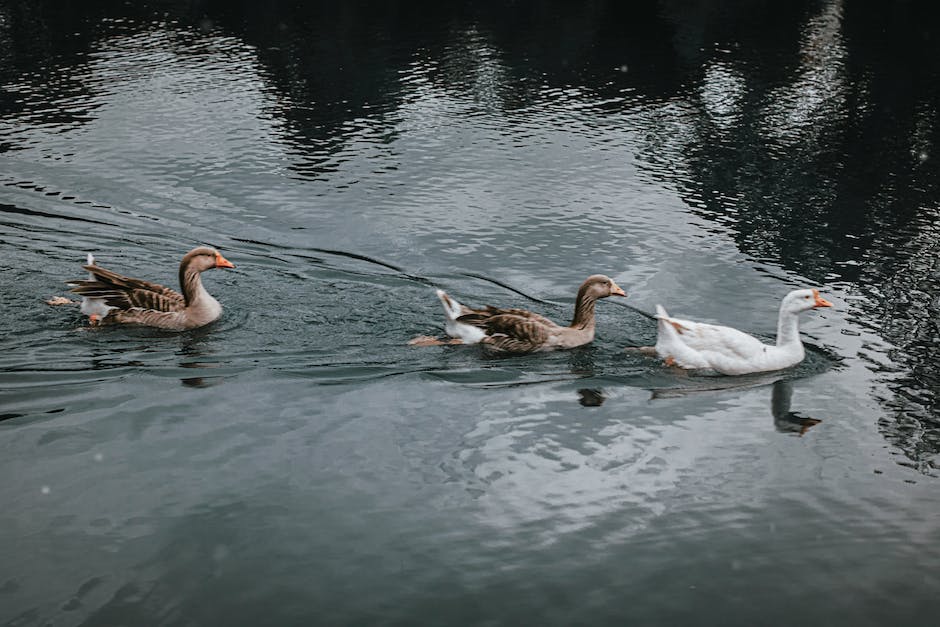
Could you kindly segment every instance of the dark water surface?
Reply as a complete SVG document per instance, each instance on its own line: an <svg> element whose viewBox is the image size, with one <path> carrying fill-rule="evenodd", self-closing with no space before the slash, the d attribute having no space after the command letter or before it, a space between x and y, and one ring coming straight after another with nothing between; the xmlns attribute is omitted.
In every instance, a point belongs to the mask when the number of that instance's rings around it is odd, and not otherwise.
<svg viewBox="0 0 940 627"><path fill-rule="evenodd" d="M181 1L70 3L0 0L0 506L0 623L5 625L616 624L936 625L940 598L940 35L927 2L654 2L642 9L604 2L315 4ZM88 328L74 307L47 307L91 250L101 264L174 286L179 256L200 242L215 245L239 268L204 276L226 313L211 327L187 333ZM658 301L673 311L773 337L779 298L796 286L818 286L836 307L802 317L809 358L791 371L737 379L679 374L622 348L655 340L648 313ZM631 309L603 302L594 345L571 352L495 359L467 347L411 348L405 341L443 327L435 285L468 302L523 306L566 320L579 281L594 272L606 272L629 292Z"/></svg>

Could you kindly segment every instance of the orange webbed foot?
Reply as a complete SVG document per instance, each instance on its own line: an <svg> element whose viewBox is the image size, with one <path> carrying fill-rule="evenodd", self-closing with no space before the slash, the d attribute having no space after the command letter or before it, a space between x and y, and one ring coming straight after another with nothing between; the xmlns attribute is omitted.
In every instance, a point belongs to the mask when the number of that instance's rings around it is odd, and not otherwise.
<svg viewBox="0 0 940 627"><path fill-rule="evenodd" d="M408 345L415 346L439 346L457 344L462 344L461 340L456 338L447 340L443 340L432 336L421 335L409 340Z"/></svg>

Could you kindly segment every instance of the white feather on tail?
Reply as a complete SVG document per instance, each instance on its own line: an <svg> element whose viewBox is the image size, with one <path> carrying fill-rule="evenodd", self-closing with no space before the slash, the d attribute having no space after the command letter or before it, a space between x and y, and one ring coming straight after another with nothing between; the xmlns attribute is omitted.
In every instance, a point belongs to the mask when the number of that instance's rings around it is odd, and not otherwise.
<svg viewBox="0 0 940 627"><path fill-rule="evenodd" d="M442 304L445 311L445 315L449 321L454 321L462 314L463 306L440 289L436 289L436 293Z"/></svg>
<svg viewBox="0 0 940 627"><path fill-rule="evenodd" d="M665 309L661 305L657 304L655 318L657 319L658 333L656 348L660 355L665 357L676 349L676 345L679 341L677 329L673 326Z"/></svg>
<svg viewBox="0 0 940 627"><path fill-rule="evenodd" d="M107 316L108 312L115 307L108 306L102 298L89 297L83 296L80 308L81 313L88 316L91 320L92 324L96 324L102 319ZM95 259L92 253L88 252L86 258L86 265L95 265ZM93 281L96 280L95 275L89 271L89 279Z"/></svg>
<svg viewBox="0 0 940 627"><path fill-rule="evenodd" d="M694 369L710 367L708 363L698 352L688 347L681 337L679 328L676 327L678 323L669 318L668 314L662 306L657 304L655 317L658 321L658 331L655 349L658 355L669 363L685 368ZM680 327L685 331L685 327Z"/></svg>
<svg viewBox="0 0 940 627"><path fill-rule="evenodd" d="M449 336L460 339L467 344L473 344L481 342L485 336L485 332L481 329L458 321L457 319L464 313L465 307L448 295L443 290L439 289L436 292L441 302L445 312L445 330Z"/></svg>

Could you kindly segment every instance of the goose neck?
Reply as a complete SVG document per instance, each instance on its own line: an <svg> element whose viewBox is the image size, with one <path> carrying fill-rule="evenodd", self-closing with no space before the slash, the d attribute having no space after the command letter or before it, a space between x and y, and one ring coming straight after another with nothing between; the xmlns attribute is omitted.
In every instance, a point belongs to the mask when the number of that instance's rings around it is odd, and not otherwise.
<svg viewBox="0 0 940 627"><path fill-rule="evenodd" d="M799 319L798 314L781 309L778 320L777 339L777 346L780 347L801 343L799 332Z"/></svg>
<svg viewBox="0 0 940 627"><path fill-rule="evenodd" d="M584 329L595 327L595 311L596 299L583 294L579 294L576 302L574 316L570 326L573 328Z"/></svg>
<svg viewBox="0 0 940 627"><path fill-rule="evenodd" d="M201 281L201 273L195 270L189 265L180 268L179 276L181 289L186 305L189 306L201 296L206 293Z"/></svg>

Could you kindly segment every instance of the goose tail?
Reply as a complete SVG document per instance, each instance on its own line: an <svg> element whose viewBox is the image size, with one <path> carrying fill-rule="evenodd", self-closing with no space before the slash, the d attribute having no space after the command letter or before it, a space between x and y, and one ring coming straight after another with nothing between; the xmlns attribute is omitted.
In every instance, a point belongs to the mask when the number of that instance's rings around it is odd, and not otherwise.
<svg viewBox="0 0 940 627"><path fill-rule="evenodd" d="M664 307L658 304L656 306L656 315L658 331L657 350L660 350L668 346L676 344L680 342L677 330L671 321Z"/></svg>
<svg viewBox="0 0 940 627"><path fill-rule="evenodd" d="M463 306L457 301L441 289L437 289L436 293L441 302L448 320L454 322L462 314Z"/></svg>
<svg viewBox="0 0 940 627"><path fill-rule="evenodd" d="M87 281L83 280L76 280L68 281L67 285L72 288L71 291L80 294L82 298L80 305L80 309L81 313L88 316L93 324L96 324L106 317L111 310L116 308L107 304L107 297L103 295L99 295L82 293L90 289L94 292L93 287L102 287L93 273L89 272ZM95 259L93 254L89 252L86 256L86 266L95 266ZM95 286L90 284L95 282Z"/></svg>
<svg viewBox="0 0 940 627"><path fill-rule="evenodd" d="M95 265L95 259L92 253L88 252L86 258L86 265L91 266ZM89 276L90 280L96 280L94 275L89 271Z"/></svg>

